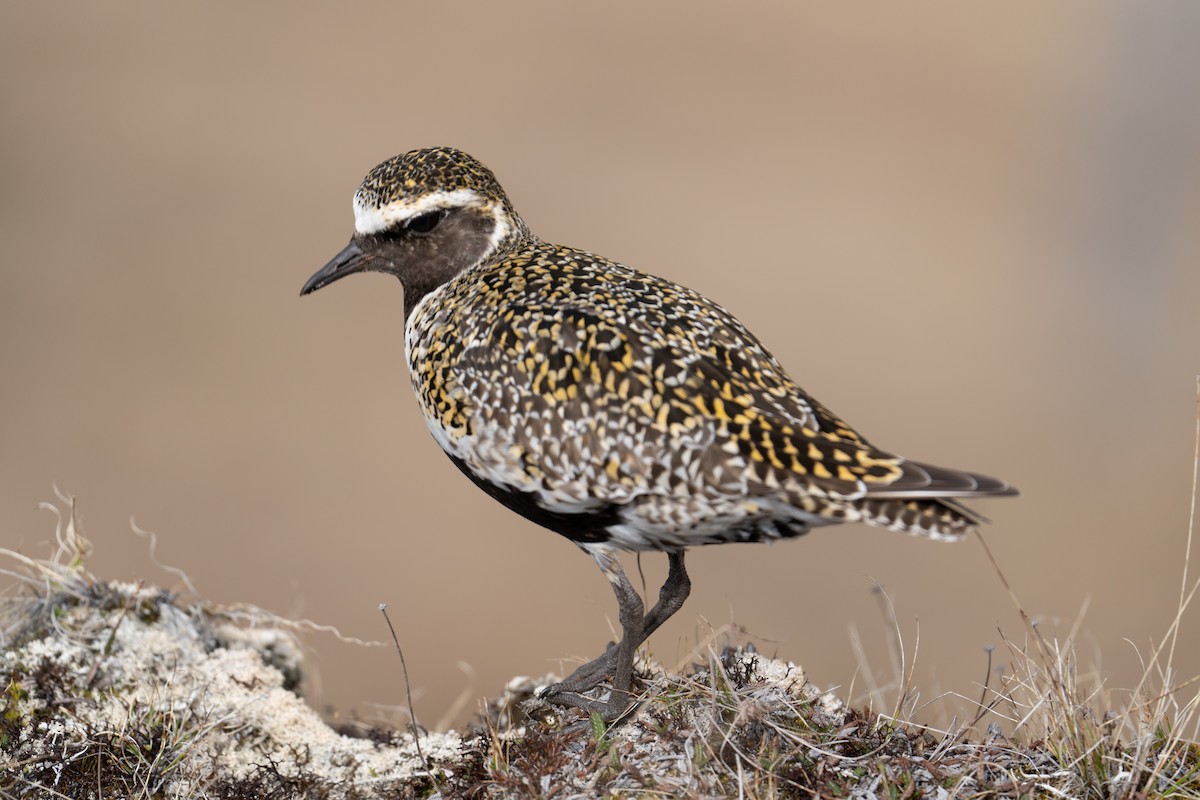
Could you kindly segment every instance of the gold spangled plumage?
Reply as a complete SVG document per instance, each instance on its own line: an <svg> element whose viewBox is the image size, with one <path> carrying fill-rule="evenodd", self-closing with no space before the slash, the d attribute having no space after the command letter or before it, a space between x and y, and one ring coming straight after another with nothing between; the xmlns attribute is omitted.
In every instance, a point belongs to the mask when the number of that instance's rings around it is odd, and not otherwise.
<svg viewBox="0 0 1200 800"><path fill-rule="evenodd" d="M944 488L969 496L992 484L964 472L924 468L879 450L802 391L750 332L720 306L681 286L580 251L533 241L508 253L503 260L464 273L422 303L409 320L409 369L429 424L440 426L451 451L481 478L533 496L555 511L577 513L608 505L619 505L621 522L611 530L613 544L631 549L664 549L730 541L750 541L800 533L815 525L858 519L934 536L957 537L974 521L961 508L934 500Z"/></svg>

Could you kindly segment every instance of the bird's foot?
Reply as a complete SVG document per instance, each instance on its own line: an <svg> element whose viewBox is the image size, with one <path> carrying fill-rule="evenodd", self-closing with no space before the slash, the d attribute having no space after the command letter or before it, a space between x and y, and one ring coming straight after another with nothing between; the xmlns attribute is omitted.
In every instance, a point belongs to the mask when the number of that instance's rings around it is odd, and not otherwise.
<svg viewBox="0 0 1200 800"><path fill-rule="evenodd" d="M611 725L625 716L633 707L628 692L609 691L607 698L603 699L592 698L577 692L567 691L539 694L540 699L555 706L578 709L586 714L589 718L593 715L599 715L606 724ZM590 719L584 719L566 726L566 731L590 727Z"/></svg>
<svg viewBox="0 0 1200 800"><path fill-rule="evenodd" d="M590 697L585 694L602 686L614 671L618 657L619 646L610 641L604 654L582 665L562 681L539 689L536 693L537 698L554 706L579 709L589 716L598 713L606 723L610 724L620 719L630 710L632 703L629 692L610 688L605 699L602 692L600 698ZM587 727L587 722L583 720L583 727Z"/></svg>
<svg viewBox="0 0 1200 800"><path fill-rule="evenodd" d="M578 667L570 676L559 682L543 688L538 691L538 696L548 699L551 695L565 694L581 694L594 688L602 682L613 670L616 662L617 644L609 641L604 654Z"/></svg>

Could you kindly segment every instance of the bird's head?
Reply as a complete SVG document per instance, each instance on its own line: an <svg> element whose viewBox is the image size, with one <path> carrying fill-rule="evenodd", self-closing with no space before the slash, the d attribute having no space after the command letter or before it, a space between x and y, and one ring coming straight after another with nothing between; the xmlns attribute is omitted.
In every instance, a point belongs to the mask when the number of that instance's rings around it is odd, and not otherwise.
<svg viewBox="0 0 1200 800"><path fill-rule="evenodd" d="M350 274L365 271L387 272L398 277L404 286L406 315L426 293L499 251L531 235L490 170L472 156L453 148L439 147L411 151L382 162L367 174L353 197L355 232L347 246L309 279L300 292L303 296Z"/></svg>

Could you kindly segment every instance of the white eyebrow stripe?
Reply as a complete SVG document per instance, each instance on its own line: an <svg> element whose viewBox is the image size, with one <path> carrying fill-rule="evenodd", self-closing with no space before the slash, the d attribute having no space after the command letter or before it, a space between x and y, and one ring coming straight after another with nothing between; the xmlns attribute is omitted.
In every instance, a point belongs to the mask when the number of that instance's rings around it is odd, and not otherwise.
<svg viewBox="0 0 1200 800"><path fill-rule="evenodd" d="M399 222L439 209L472 204L483 204L483 198L479 193L471 189L458 189L450 191L441 191L433 192L409 199L398 200L383 207L366 207L357 191L354 197L353 204L356 231L360 234L374 234L385 230Z"/></svg>

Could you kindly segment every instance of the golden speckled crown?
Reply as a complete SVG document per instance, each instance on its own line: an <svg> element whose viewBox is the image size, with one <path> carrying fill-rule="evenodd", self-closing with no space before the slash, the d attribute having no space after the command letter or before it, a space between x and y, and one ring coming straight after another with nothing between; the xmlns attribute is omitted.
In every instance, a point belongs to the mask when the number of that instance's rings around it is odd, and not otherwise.
<svg viewBox="0 0 1200 800"><path fill-rule="evenodd" d="M357 231L364 234L377 233L403 220L437 209L464 205L501 206L514 227L524 227L492 171L469 154L451 147L436 147L410 151L387 160L373 168L364 179L354 196L354 209Z"/></svg>

